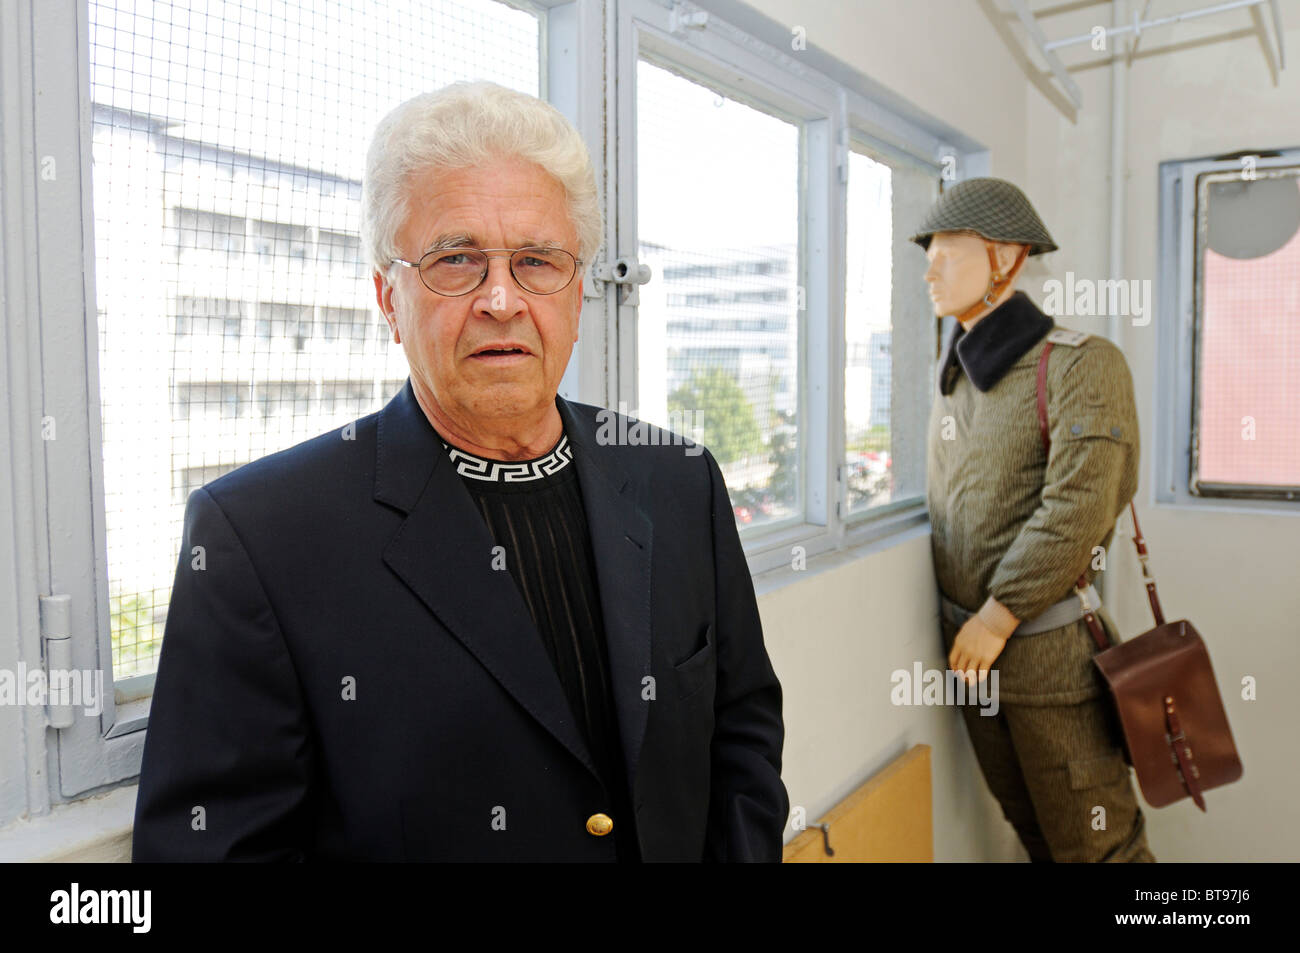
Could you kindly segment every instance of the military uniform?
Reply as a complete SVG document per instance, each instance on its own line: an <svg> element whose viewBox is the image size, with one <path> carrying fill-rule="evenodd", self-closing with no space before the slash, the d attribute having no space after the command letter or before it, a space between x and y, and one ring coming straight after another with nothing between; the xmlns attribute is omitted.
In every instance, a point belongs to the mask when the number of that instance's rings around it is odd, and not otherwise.
<svg viewBox="0 0 1300 953"><path fill-rule="evenodd" d="M1061 332L1022 291L1015 293L965 331L958 322L945 343L928 432L927 493L936 581L946 604L940 607L946 657L964 621L991 597L1022 622L997 658L999 712L985 717L975 705L961 707L983 775L1033 861L1152 861L1109 695L1091 660L1096 647L1083 618L1027 635L1047 610L1069 613L1075 582L1082 573L1092 582L1094 546L1108 547L1119 514L1136 492L1140 446L1131 375L1121 351L1105 338ZM1036 407L1038 360L1049 335L1056 341L1046 370L1051 457L1043 450ZM1105 608L1096 613L1112 643L1121 639Z"/></svg>

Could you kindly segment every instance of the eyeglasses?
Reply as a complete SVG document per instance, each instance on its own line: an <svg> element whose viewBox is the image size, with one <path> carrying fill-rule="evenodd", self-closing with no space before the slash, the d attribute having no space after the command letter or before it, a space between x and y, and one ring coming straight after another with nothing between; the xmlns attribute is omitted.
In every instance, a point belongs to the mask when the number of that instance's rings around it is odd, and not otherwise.
<svg viewBox="0 0 1300 953"><path fill-rule="evenodd" d="M417 269L422 283L431 291L442 296L461 296L476 290L487 277L490 256L487 252L509 252L511 274L522 289L533 294L546 295L557 293L569 285L582 261L564 249L541 246L533 246L517 249L481 249L462 247L436 249L427 253L416 262L393 258L391 262Z"/></svg>

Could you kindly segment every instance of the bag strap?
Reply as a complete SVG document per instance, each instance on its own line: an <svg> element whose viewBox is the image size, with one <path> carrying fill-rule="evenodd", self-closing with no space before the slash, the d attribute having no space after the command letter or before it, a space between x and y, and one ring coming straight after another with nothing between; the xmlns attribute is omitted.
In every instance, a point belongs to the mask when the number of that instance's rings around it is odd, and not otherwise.
<svg viewBox="0 0 1300 953"><path fill-rule="evenodd" d="M1156 626L1164 625L1165 621L1164 615L1157 595L1155 579L1148 565L1149 556L1146 544L1138 523L1135 508L1130 500L1130 508L1134 526L1134 542L1141 565L1146 590Z"/></svg>
<svg viewBox="0 0 1300 953"><path fill-rule="evenodd" d="M1129 506L1134 526L1134 543L1140 562L1150 605L1157 626L1164 624L1164 616L1157 596L1155 579L1149 568L1149 553L1137 519L1135 508L1131 500ZM1037 410L1040 434L1045 453L1050 454L1050 430L1048 422L1046 381L1049 355L1055 344L1049 340L1043 348L1038 365L1037 380ZM1086 570L1076 582L1075 593L1079 596L1084 609L1084 618L1100 651L1109 648L1109 642L1098 622L1085 594L1087 584Z"/></svg>

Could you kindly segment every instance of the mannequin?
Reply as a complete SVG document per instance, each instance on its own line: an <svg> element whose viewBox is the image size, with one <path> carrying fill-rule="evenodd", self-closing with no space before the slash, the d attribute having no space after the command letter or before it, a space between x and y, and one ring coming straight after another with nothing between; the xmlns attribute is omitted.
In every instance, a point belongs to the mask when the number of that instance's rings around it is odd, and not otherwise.
<svg viewBox="0 0 1300 953"><path fill-rule="evenodd" d="M1154 861L1104 684L1091 661L1096 646L1082 618L1084 598L1096 606L1094 552L1108 547L1117 519L1137 489L1139 441L1131 375L1121 351L1104 338L1060 328L1015 284L1028 257L1057 249L1024 193L1004 179L966 179L945 191L912 238L930 260L925 274L936 316L955 316L940 365L927 442L927 499L944 650L950 667L972 685L998 669L996 712L967 703L959 707L984 778L1032 861ZM1056 344L1043 371L1052 449L1045 451L1039 430L1037 393L1039 359L1048 340ZM1103 606L1094 611L1112 644L1121 637ZM1089 588L1074 590L1082 574Z"/></svg>

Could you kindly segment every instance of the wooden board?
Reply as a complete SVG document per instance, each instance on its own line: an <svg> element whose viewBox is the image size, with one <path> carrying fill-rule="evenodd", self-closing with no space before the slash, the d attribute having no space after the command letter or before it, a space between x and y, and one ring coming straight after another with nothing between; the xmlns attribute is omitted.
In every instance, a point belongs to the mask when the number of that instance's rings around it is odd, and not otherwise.
<svg viewBox="0 0 1300 953"><path fill-rule="evenodd" d="M872 777L818 820L829 826L829 842L835 856L825 856L823 832L812 825L784 847L783 862L933 862L933 839L930 746L919 743Z"/></svg>

